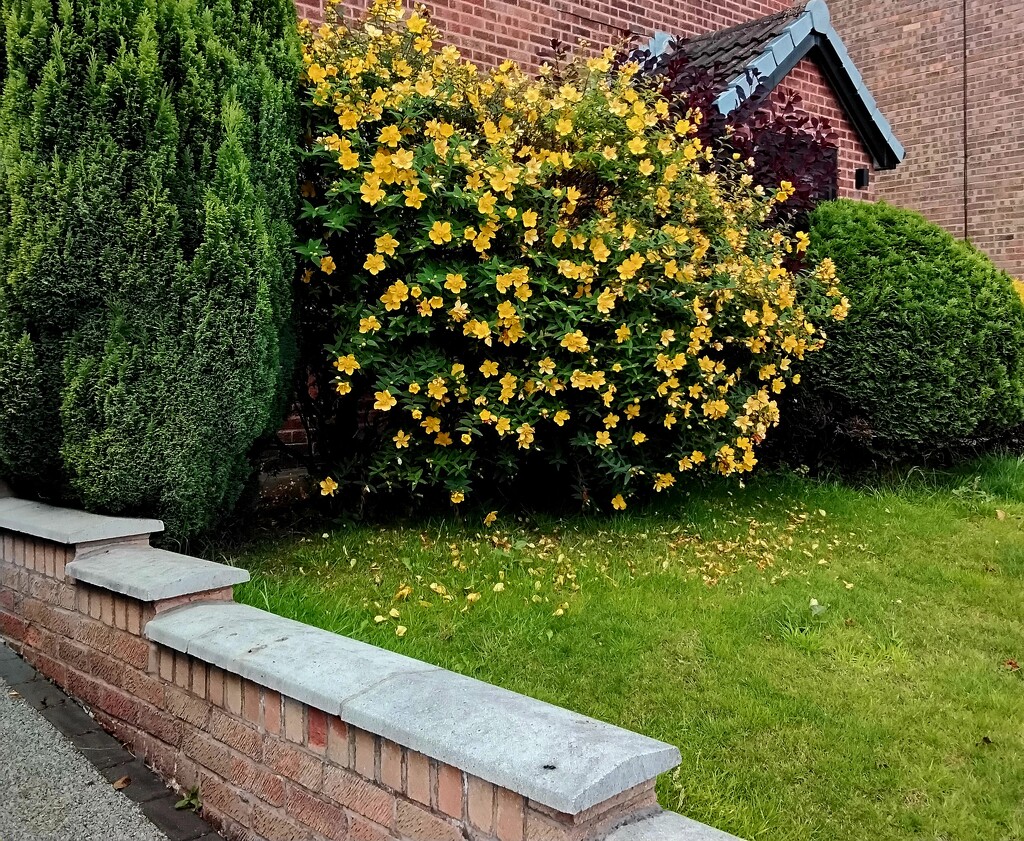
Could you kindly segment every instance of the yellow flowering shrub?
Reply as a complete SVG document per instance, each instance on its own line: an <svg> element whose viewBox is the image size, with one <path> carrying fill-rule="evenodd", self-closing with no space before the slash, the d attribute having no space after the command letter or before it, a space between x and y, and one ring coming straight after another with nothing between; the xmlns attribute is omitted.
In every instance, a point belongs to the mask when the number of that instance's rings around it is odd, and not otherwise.
<svg viewBox="0 0 1024 841"><path fill-rule="evenodd" d="M550 464L568 464L600 502L621 510L636 492L668 489L692 470L738 475L755 467L757 446L779 420L776 397L794 377L794 363L821 346L822 334L802 305L809 284L832 297L823 319L844 316L846 305L827 260L812 273L791 271L809 240L768 226L773 208L793 191L789 184L772 193L754 186L741 161L717 174L708 166L711 153L697 137L699 113L671 121L667 100L635 83L636 65L616 63L610 51L527 76L512 62L486 72L463 60L454 47L436 48L439 33L421 8L406 15L397 1L377 0L357 25L329 5L324 25L302 28L310 134L304 218L308 231L305 307L330 326L326 360L339 411L357 417L366 467L358 478L376 488L435 487L457 504L537 451Z"/></svg>

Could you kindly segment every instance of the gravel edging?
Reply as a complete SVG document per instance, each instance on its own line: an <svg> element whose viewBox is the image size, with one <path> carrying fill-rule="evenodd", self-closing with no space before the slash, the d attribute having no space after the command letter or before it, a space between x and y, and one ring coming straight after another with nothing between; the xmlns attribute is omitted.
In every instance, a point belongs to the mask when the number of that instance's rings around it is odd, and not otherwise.
<svg viewBox="0 0 1024 841"><path fill-rule="evenodd" d="M4 802L0 812L0 839L15 841L220 841L220 837L195 814L174 810L176 797L155 774L104 731L81 707L17 656L15 652L0 642L0 787ZM115 789L112 783L127 776L130 782L122 789Z"/></svg>

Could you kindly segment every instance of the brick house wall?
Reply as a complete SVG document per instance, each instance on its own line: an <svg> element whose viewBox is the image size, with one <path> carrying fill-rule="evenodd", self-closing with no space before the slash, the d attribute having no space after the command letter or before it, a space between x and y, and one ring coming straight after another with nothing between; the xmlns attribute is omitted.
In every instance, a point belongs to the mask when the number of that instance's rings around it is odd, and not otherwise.
<svg viewBox="0 0 1024 841"><path fill-rule="evenodd" d="M712 3L701 0L426 0L425 5L440 28L468 59L487 66L511 58L525 67L536 67L550 52L551 41L555 38L572 45L581 38L597 44L615 44L632 35L646 40L657 30L675 34L692 35L727 27L789 8L793 0L728 0ZM322 3L317 0L295 0L299 15L316 21L322 18ZM345 0L344 9L352 12L364 10L368 0Z"/></svg>
<svg viewBox="0 0 1024 841"><path fill-rule="evenodd" d="M634 35L642 44L658 30L675 35L690 36L725 28L790 8L794 0L729 0L712 4L701 0L496 0L430 0L425 4L442 32L468 58L486 67L509 58L528 68L535 68L551 55L551 41L556 38L570 45L582 39L600 45L615 45ZM857 190L854 181L856 168L871 168L871 160L824 76L812 60L805 59L789 74L783 87L800 94L809 113L828 119L840 137L840 196L873 199L873 190ZM295 0L300 16L315 20L322 19L322 3L317 0ZM368 0L344 0L347 14L364 10Z"/></svg>
<svg viewBox="0 0 1024 841"><path fill-rule="evenodd" d="M876 197L919 211L957 236L969 239L1013 275L1024 277L1024 137L1017 128L1024 122L1024 99L1018 82L1024 67L1024 0L917 0L913 3L890 0L829 0L835 25L846 38L848 50L907 151L907 158L896 170L877 173ZM966 122L965 117L964 52L966 30Z"/></svg>

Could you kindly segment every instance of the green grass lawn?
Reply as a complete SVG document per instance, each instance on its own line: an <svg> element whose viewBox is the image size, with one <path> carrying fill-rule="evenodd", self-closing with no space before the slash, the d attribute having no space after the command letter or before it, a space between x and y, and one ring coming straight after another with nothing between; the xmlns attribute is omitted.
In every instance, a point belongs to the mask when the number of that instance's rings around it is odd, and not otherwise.
<svg viewBox="0 0 1024 841"><path fill-rule="evenodd" d="M682 751L682 768L658 781L661 804L746 838L776 841L918 839L934 841L1021 841L1024 837L1024 672L1013 668L1024 654L1024 460L992 457L953 474L912 474L868 489L769 474L747 484L660 500L659 508L610 519L500 520L492 527L449 519L372 525L337 523L311 531L253 538L245 547L220 548L219 556L251 569L254 581L238 590L239 600L437 664L671 742Z"/></svg>

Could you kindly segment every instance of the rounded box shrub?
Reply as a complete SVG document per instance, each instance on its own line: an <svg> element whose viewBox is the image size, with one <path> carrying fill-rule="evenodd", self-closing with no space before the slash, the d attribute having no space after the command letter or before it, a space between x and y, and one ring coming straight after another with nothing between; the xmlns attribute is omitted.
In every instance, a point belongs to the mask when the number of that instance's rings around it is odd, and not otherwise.
<svg viewBox="0 0 1024 841"><path fill-rule="evenodd" d="M807 287L821 288L823 320L843 315L845 307L827 260L814 272L792 272L789 264L808 242L767 223L774 209L793 193L789 184L770 190L754 184L741 161L713 171L709 151L697 136L700 113L672 116L667 99L635 82L636 63L616 63L611 52L545 68L535 81L510 62L483 73L451 47L434 48L440 34L420 8L406 18L399 1L378 0L360 25L348 24L330 4L322 27L303 29L310 143L304 209L307 290L302 301L315 399L310 413L327 470L322 492L333 495L340 477L370 491L431 489L456 503L512 478L535 453L549 471L561 465L588 497L622 510L631 494L667 489L690 470L739 475L755 467L757 447L778 420L777 396L791 379L794 363L820 346L819 330L804 304Z"/></svg>
<svg viewBox="0 0 1024 841"><path fill-rule="evenodd" d="M818 417L818 430L847 443L861 445L876 453L893 456L939 450L996 435L1024 419L1024 306L1010 278L975 248L958 240L917 213L885 205L842 200L821 205L812 213L810 256L834 261L851 305L848 319L830 329L824 349L806 362L797 421Z"/></svg>

